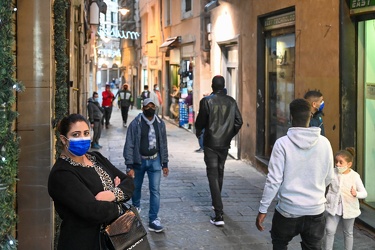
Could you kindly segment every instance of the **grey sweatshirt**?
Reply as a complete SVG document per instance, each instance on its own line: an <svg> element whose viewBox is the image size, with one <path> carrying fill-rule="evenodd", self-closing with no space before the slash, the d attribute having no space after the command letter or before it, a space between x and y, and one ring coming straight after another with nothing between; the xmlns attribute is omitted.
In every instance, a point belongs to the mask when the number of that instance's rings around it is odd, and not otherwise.
<svg viewBox="0 0 375 250"><path fill-rule="evenodd" d="M314 127L307 128L299 127L293 127L288 130L287 135L280 138L276 141L272 151L268 169L268 173L260 205L259 212L266 213L269 206L276 195L278 200L277 209L294 216L315 215L325 212L325 191L332 179L333 175L333 154L331 145L327 138L320 134L320 128Z"/></svg>

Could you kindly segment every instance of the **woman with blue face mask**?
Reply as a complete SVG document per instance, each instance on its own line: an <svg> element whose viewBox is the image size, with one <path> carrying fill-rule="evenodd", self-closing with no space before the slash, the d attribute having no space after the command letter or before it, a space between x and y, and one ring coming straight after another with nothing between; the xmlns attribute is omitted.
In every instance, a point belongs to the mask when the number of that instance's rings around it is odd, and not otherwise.
<svg viewBox="0 0 375 250"><path fill-rule="evenodd" d="M99 235L101 225L109 223L115 219L122 213L122 208L115 202L120 202L129 200L133 193L134 188L133 179L118 169L106 158L100 152L88 152L91 143L90 136L90 129L88 121L81 114L71 114L61 120L58 128L60 135L60 139L63 146L61 154L54 165L50 173L48 183L48 190L50 195L54 202L56 210L62 220L58 244L58 250L67 249L88 249L99 250L101 244Z"/></svg>

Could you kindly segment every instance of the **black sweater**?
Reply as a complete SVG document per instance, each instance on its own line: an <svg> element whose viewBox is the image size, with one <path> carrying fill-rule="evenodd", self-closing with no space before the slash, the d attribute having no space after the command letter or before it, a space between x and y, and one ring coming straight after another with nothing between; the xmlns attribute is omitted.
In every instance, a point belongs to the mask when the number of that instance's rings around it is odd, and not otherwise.
<svg viewBox="0 0 375 250"><path fill-rule="evenodd" d="M99 176L93 167L89 167L73 166L66 160L59 158L54 165L50 173L48 183L48 190L50 195L54 202L56 210L62 219L58 247L59 250L65 249L74 250L94 250L99 249L99 236L100 226L104 223L108 223L118 217L119 213L117 204L113 202L99 201L95 199L95 195L104 190L103 185ZM121 183L118 187L124 192L124 195L128 201L132 195L134 188L133 179L129 177L110 163L110 161L98 152L89 152L88 154L94 155L98 164L110 175L112 180L117 176L121 179Z"/></svg>

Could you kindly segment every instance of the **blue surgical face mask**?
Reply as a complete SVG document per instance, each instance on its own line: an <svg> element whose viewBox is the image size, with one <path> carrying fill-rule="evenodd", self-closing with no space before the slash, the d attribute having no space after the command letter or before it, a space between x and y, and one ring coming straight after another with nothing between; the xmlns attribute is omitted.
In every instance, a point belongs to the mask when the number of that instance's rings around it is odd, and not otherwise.
<svg viewBox="0 0 375 250"><path fill-rule="evenodd" d="M77 156L81 156L85 154L89 149L91 144L91 138L89 137L83 137L79 138L69 138L71 139L66 138L69 140L69 146L67 146L68 151L74 155Z"/></svg>
<svg viewBox="0 0 375 250"><path fill-rule="evenodd" d="M99 101L99 98L94 98L94 101L97 102Z"/></svg>
<svg viewBox="0 0 375 250"><path fill-rule="evenodd" d="M323 100L319 107L318 111L321 112L322 112L323 109L325 105L325 104Z"/></svg>

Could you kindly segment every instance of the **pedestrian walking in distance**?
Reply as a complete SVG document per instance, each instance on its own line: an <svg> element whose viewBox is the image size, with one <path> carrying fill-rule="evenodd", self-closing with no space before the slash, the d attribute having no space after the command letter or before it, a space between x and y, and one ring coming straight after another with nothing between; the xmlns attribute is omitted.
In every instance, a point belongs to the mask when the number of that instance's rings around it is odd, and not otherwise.
<svg viewBox="0 0 375 250"><path fill-rule="evenodd" d="M287 249L287 245L295 236L300 235L302 240L301 245L302 249L317 250L321 249L324 236L325 222L324 210L326 201L325 196L326 187L331 183L333 175L333 155L331 145L327 138L320 134L321 130L317 127L309 127L309 123L311 115L311 105L306 99L296 99L291 102L289 107L293 126L289 128L286 135L276 140L273 148L268 166L268 172L262 198L260 202L259 212L256 221L256 227L261 231L265 230L263 223L272 200L277 196L278 200L272 221L271 234L273 249Z"/></svg>
<svg viewBox="0 0 375 250"><path fill-rule="evenodd" d="M121 110L121 113L123 122L123 126L126 127L127 125L128 114L130 106L133 107L134 102L133 97L129 89L129 85L125 83L122 89L118 91L115 97L115 98L118 97L118 106Z"/></svg>
<svg viewBox="0 0 375 250"><path fill-rule="evenodd" d="M105 89L106 90L102 92L102 106L104 110L104 115L102 120L102 124L103 126L105 121L105 126L107 129L109 128L110 120L112 112L113 105L114 95L111 91L110 85L108 84L106 84Z"/></svg>
<svg viewBox="0 0 375 250"><path fill-rule="evenodd" d="M223 76L218 75L213 77L211 86L213 91L211 95L204 97L200 102L199 111L195 125L197 138L203 133L204 158L211 196L212 201L212 205L214 209L215 215L211 218L210 222L217 226L224 226L223 209L223 204L221 194L224 176L224 167L230 145L232 139L239 131L243 123L241 114L239 110L236 102L232 97L228 96L224 90L225 86L225 80Z"/></svg>

